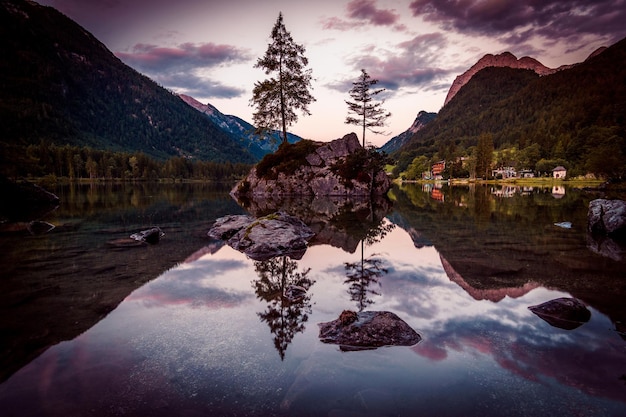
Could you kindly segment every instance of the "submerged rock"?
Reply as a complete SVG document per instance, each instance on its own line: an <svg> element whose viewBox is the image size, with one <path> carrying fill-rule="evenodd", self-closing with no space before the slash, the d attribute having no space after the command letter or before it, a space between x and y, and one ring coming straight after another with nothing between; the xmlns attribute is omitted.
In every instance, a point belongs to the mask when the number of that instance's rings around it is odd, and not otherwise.
<svg viewBox="0 0 626 417"><path fill-rule="evenodd" d="M157 244L160 240L165 234L159 227L155 227L150 229L138 232L131 235L130 238L138 241L145 242L151 244Z"/></svg>
<svg viewBox="0 0 626 417"><path fill-rule="evenodd" d="M246 215L234 216L226 216L217 220L208 233L209 237L226 240L231 247L244 253L251 258L258 261L270 259L277 256L287 255L295 259L301 258L308 247L308 241L314 234L312 230L299 219L282 212L278 212L256 219Z"/></svg>
<svg viewBox="0 0 626 417"><path fill-rule="evenodd" d="M589 321L591 313L580 300L573 298L559 298L537 305L528 307L529 310L554 327L570 330L574 329Z"/></svg>
<svg viewBox="0 0 626 417"><path fill-rule="evenodd" d="M611 236L626 236L626 201L618 200L597 199L589 202L588 217L588 229L590 233Z"/></svg>
<svg viewBox="0 0 626 417"><path fill-rule="evenodd" d="M411 346L417 344L422 337L405 322L392 312L384 311L370 311L357 313L352 311L346 310L334 321L319 324L320 329L319 337L322 342L340 345L342 350L352 350L373 349L384 346Z"/></svg>

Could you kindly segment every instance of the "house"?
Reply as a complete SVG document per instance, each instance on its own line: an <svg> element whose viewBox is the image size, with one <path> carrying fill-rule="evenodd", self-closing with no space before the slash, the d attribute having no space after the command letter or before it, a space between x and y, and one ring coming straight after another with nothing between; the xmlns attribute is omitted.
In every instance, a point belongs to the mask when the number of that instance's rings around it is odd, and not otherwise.
<svg viewBox="0 0 626 417"><path fill-rule="evenodd" d="M445 160L443 160L433 164L431 168L432 176L434 179L439 180L443 178L442 175L443 171L445 170L446 164Z"/></svg>
<svg viewBox="0 0 626 417"><path fill-rule="evenodd" d="M510 166L508 167L502 167L492 170L492 176L495 178L500 178L504 179L508 178L512 178L517 176L515 168Z"/></svg>
<svg viewBox="0 0 626 417"><path fill-rule="evenodd" d="M521 178L534 178L534 172L531 170L525 169L518 171L518 177Z"/></svg>
<svg viewBox="0 0 626 417"><path fill-rule="evenodd" d="M558 166L552 170L553 176L555 178L565 178L566 176L567 171L566 170L563 166Z"/></svg>

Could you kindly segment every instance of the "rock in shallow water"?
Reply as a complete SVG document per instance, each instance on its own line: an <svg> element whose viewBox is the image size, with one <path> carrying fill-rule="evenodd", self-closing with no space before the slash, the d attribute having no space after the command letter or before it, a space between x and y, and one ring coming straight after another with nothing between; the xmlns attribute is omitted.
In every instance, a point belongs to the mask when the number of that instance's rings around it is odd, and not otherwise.
<svg viewBox="0 0 626 417"><path fill-rule="evenodd" d="M314 234L312 230L300 220L283 212L277 212L270 215L256 219L249 216L226 216L217 220L208 233L210 237L224 240L228 239L227 243L235 249L244 253L254 260L260 261L283 255L287 255L295 259L301 258L308 247L308 241Z"/></svg>
<svg viewBox="0 0 626 417"><path fill-rule="evenodd" d="M589 321L591 313L582 302L577 299L564 297L556 299L537 305L528 307L529 310L554 327L570 330L574 329Z"/></svg>
<svg viewBox="0 0 626 417"><path fill-rule="evenodd" d="M320 329L319 337L322 342L340 345L342 350L350 350L373 349L384 346L411 346L417 344L422 337L405 322L392 312L384 311L370 311L357 313L350 311L343 311L339 318L333 321L319 324Z"/></svg>

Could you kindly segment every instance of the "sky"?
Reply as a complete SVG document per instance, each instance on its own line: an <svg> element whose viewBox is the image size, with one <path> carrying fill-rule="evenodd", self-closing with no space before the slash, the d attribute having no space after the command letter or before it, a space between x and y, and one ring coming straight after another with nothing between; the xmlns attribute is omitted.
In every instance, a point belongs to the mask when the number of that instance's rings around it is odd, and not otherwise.
<svg viewBox="0 0 626 417"><path fill-rule="evenodd" d="M313 78L312 93L316 101L309 106L310 116L299 114L299 120L288 129L303 138L324 141L333 140L351 132L361 135L359 126L345 124L349 91L363 69L378 82L374 87L386 89L377 98L391 115L384 130L386 135L365 134L367 142L378 147L410 127L419 111L439 112L454 78L468 69L486 54L497 54L507 51L518 57L531 56L550 68L581 62L599 47L612 45L626 36L626 0L280 0L37 0L40 4L52 6L77 22L94 35L125 63L173 92L189 95L203 103L210 103L223 113L238 116L251 123L255 109L250 103L254 83L271 77L253 65L267 50L272 29L281 11L287 28L295 42L304 46Z"/></svg>

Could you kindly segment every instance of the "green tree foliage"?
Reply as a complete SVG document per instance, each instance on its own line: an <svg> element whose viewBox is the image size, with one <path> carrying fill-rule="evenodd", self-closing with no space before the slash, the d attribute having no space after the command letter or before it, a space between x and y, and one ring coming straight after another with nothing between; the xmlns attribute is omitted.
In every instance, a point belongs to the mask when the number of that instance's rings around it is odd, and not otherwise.
<svg viewBox="0 0 626 417"><path fill-rule="evenodd" d="M349 92L353 101L345 101L348 106L349 114L346 118L345 123L361 126L363 130L362 137L362 145L365 149L365 135L366 129L376 134L380 134L384 132L373 129L385 126L386 119L391 116L391 113L385 111L382 107L384 100L379 102L373 102L375 96L386 90L382 89L369 90L379 81L371 78L364 68L362 70L358 80L353 83L353 87ZM359 117L350 116L350 114L353 114Z"/></svg>
<svg viewBox="0 0 626 417"><path fill-rule="evenodd" d="M155 180L160 178L212 180L216 181L229 180L245 176L250 169L250 165L241 163L203 161L180 157L174 157L164 161L154 159L141 152L132 153L106 151L84 147L68 146L70 145L58 146L43 141L36 145L29 145L24 152L24 147L0 144L0 176L11 178L52 176L58 178L81 179L79 178L100 179L148 180Z"/></svg>
<svg viewBox="0 0 626 417"><path fill-rule="evenodd" d="M425 155L421 155L413 159L413 160L407 169L405 176L405 179L410 180L418 180L422 178L422 173L427 172L425 171L430 171L430 161Z"/></svg>
<svg viewBox="0 0 626 417"><path fill-rule="evenodd" d="M271 33L271 41L263 57L258 59L255 68L262 68L266 75L275 74L272 78L255 83L251 104L256 105L257 108L253 115L253 120L257 130L282 129L282 142L287 144L287 127L296 122L298 118L294 110L299 110L306 115L311 115L307 107L315 100L311 93L311 70L306 68L308 60L304 55L305 49L302 45L296 44L285 27L282 13L280 13Z"/></svg>
<svg viewBox="0 0 626 417"><path fill-rule="evenodd" d="M474 152L475 164L475 177L485 179L489 178L492 165L494 148L492 135L488 133L483 133L478 138L478 142Z"/></svg>

